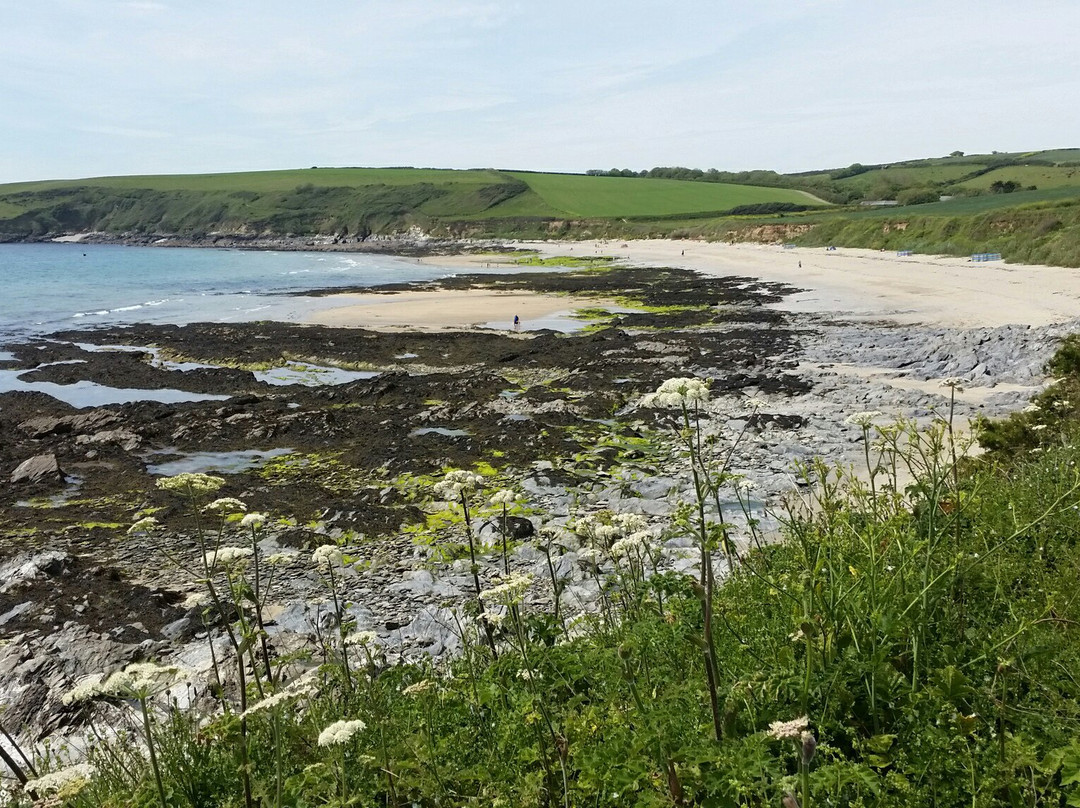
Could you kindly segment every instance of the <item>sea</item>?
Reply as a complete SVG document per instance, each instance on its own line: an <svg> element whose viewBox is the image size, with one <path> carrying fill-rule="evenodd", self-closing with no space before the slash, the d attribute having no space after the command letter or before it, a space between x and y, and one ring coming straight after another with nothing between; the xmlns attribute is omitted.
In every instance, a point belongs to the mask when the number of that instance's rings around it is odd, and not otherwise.
<svg viewBox="0 0 1080 808"><path fill-rule="evenodd" d="M298 294L316 289L378 286L386 283L433 280L461 270L403 257L350 253L236 250L209 248L174 248L62 243L0 244L0 350L7 345L60 330L91 328L97 326L139 323L237 322L259 320L302 321L313 311L342 305L331 298ZM505 267L487 272L506 272Z"/></svg>

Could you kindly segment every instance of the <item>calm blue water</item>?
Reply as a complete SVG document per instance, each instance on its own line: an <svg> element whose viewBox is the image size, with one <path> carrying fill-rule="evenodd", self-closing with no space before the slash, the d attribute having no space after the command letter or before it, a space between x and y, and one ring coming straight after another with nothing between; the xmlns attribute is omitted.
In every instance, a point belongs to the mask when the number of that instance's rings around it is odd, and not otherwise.
<svg viewBox="0 0 1080 808"><path fill-rule="evenodd" d="M140 322L181 324L194 321L299 320L311 311L341 304L325 298L296 297L282 293L341 286L368 286L401 281L428 280L454 274L452 269L417 263L415 259L355 254L137 247L51 243L0 245L0 345L62 329Z"/></svg>

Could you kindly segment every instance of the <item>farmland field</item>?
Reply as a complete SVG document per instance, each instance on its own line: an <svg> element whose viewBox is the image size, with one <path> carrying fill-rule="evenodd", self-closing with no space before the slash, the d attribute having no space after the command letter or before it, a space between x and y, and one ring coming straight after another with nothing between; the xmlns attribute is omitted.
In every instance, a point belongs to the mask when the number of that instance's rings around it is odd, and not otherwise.
<svg viewBox="0 0 1080 808"><path fill-rule="evenodd" d="M784 202L802 205L823 205L822 201L802 191L786 189L675 180L529 173L522 172L511 175L528 184L549 211L553 209L567 215L578 217L664 216L673 214L728 210L738 206L774 202ZM486 213L491 216L505 215L501 204ZM551 215L539 212L530 215ZM513 205L514 199L504 205Z"/></svg>
<svg viewBox="0 0 1080 808"><path fill-rule="evenodd" d="M1039 189L1069 186L1080 187L1080 166L1034 166L1012 166L999 168L961 183L964 187L988 189L994 181L1014 181L1025 187L1034 185Z"/></svg>
<svg viewBox="0 0 1080 808"><path fill-rule="evenodd" d="M424 183L441 186L448 184L473 185L489 185L507 181L505 175L491 170L466 170L395 168L311 168L274 171L242 172L214 174L121 176L71 180L60 180L0 185L0 194L9 194L91 186L114 189L150 189L158 191L246 192L265 193L288 191L303 185L322 187L356 187L374 185L402 186Z"/></svg>

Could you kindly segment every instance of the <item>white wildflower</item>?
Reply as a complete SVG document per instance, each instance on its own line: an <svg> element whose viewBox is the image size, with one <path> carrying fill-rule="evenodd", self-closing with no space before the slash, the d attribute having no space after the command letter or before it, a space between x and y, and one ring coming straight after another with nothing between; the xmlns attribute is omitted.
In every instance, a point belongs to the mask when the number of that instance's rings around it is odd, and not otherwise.
<svg viewBox="0 0 1080 808"><path fill-rule="evenodd" d="M957 391L961 391L964 389L962 385L965 380L960 377L947 377L940 382L940 386L953 389Z"/></svg>
<svg viewBox="0 0 1080 808"><path fill-rule="evenodd" d="M102 695L102 690L103 676L95 674L83 678L70 690L63 695L61 699L62 703L67 706L84 702Z"/></svg>
<svg viewBox="0 0 1080 808"><path fill-rule="evenodd" d="M208 552L204 557L204 564L211 569L218 565L231 567L246 563L249 558L253 555L253 549L250 547L239 547L228 546L222 547L215 551Z"/></svg>
<svg viewBox="0 0 1080 808"><path fill-rule="evenodd" d="M493 600L508 606L520 602L525 592L533 582L534 576L527 573L512 572L503 582L481 593L481 600Z"/></svg>
<svg viewBox="0 0 1080 808"><path fill-rule="evenodd" d="M345 638L345 644L348 646L362 646L366 647L376 645L377 636L375 631L362 631L354 633Z"/></svg>
<svg viewBox="0 0 1080 808"><path fill-rule="evenodd" d="M854 413L845 419L845 423L849 425L853 425L861 427L865 429L873 425L874 420L885 415L881 411L873 410Z"/></svg>
<svg viewBox="0 0 1080 808"><path fill-rule="evenodd" d="M99 675L87 677L80 681L74 688L63 695L62 700L63 705L71 705L103 696L136 697L145 697L170 687L176 680L187 677L188 672L177 666L164 666L146 662L130 664L122 670L114 672L105 680Z"/></svg>
<svg viewBox="0 0 1080 808"><path fill-rule="evenodd" d="M493 626L499 626L504 622L506 615L502 612L497 612L485 611L480 616L481 622Z"/></svg>
<svg viewBox="0 0 1080 808"><path fill-rule="evenodd" d="M483 484L483 477L476 473L463 470L452 470L445 475L444 479L432 488L437 497L446 501L460 501L463 495L471 494Z"/></svg>
<svg viewBox="0 0 1080 808"><path fill-rule="evenodd" d="M125 690L135 694L147 694L167 688L177 680L190 674L182 668L174 665L160 665L149 662L140 662L128 665L124 670L110 676L103 686L104 690L119 695L125 695Z"/></svg>
<svg viewBox="0 0 1080 808"><path fill-rule="evenodd" d="M596 548L587 547L578 551L577 555L579 562L586 564L599 564L603 557L602 551Z"/></svg>
<svg viewBox="0 0 1080 808"><path fill-rule="evenodd" d="M24 790L29 793L33 793L40 797L47 794L61 794L64 799L74 797L88 785L96 772L95 768L89 763L81 763L72 766L42 775L25 783Z"/></svg>
<svg viewBox="0 0 1080 808"><path fill-rule="evenodd" d="M747 406L756 411L761 409L768 405L765 400L758 397L749 397L746 402Z"/></svg>
<svg viewBox="0 0 1080 808"><path fill-rule="evenodd" d="M524 496L510 489L503 489L496 492L491 498L490 502L494 505L511 505L517 502L523 501Z"/></svg>
<svg viewBox="0 0 1080 808"><path fill-rule="evenodd" d="M326 544L318 547L313 551L312 557L312 561L320 571L326 571L334 567L340 567L343 563L343 557L340 549L335 545Z"/></svg>
<svg viewBox="0 0 1080 808"><path fill-rule="evenodd" d="M341 745L349 742L355 735L367 726L362 720L342 720L334 723L325 728L320 734L317 742L320 747L327 747Z"/></svg>
<svg viewBox="0 0 1080 808"><path fill-rule="evenodd" d="M675 378L669 379L662 383L655 393L646 395L641 401L641 406L656 408L676 408L694 406L708 401L709 393L707 385L702 379L691 378Z"/></svg>
<svg viewBox="0 0 1080 808"><path fill-rule="evenodd" d="M1038 412L1042 409L1039 404L1033 402L1024 407L1022 411L1025 413L1034 413Z"/></svg>
<svg viewBox="0 0 1080 808"><path fill-rule="evenodd" d="M774 721L769 725L768 735L777 739L799 739L808 726L808 716L803 716L789 721Z"/></svg>
<svg viewBox="0 0 1080 808"><path fill-rule="evenodd" d="M296 554L280 552L269 555L266 559L266 563L271 566L285 566L290 564L294 561Z"/></svg>
<svg viewBox="0 0 1080 808"><path fill-rule="evenodd" d="M611 557L615 559L629 555L632 553L638 555L647 548L648 533L641 531L615 541L610 548Z"/></svg>
<svg viewBox="0 0 1080 808"><path fill-rule="evenodd" d="M754 481L744 478L736 480L735 487L738 492L745 494L759 487Z"/></svg>
<svg viewBox="0 0 1080 808"><path fill-rule="evenodd" d="M263 712L277 707L289 702L297 697L301 694L282 689L281 691L265 697L251 706L240 715L241 718L247 718L260 712Z"/></svg>
<svg viewBox="0 0 1080 808"><path fill-rule="evenodd" d="M613 516L611 520L613 526L619 529L625 534L635 533L644 530L648 528L648 522L641 514L621 513Z"/></svg>
<svg viewBox="0 0 1080 808"><path fill-rule="evenodd" d="M318 690L318 669L315 668L290 682L278 692L262 699L247 709L240 717L245 717L274 708L295 699L315 695Z"/></svg>
<svg viewBox="0 0 1080 808"><path fill-rule="evenodd" d="M248 510L245 503L238 499L230 497L223 497L215 500L204 507L204 512L225 515L236 513L244 513Z"/></svg>
<svg viewBox="0 0 1080 808"><path fill-rule="evenodd" d="M611 525L599 524L592 529L592 537L598 541L609 544L620 535L620 531L615 526Z"/></svg>
<svg viewBox="0 0 1080 808"><path fill-rule="evenodd" d="M255 512L246 514L240 521L241 527L258 529L264 524L267 518L266 514Z"/></svg>
<svg viewBox="0 0 1080 808"><path fill-rule="evenodd" d="M1031 431L1037 432L1042 431L1048 428L1048 424L1036 424L1031 426Z"/></svg>
<svg viewBox="0 0 1080 808"><path fill-rule="evenodd" d="M184 494L202 494L215 492L225 484L225 480L220 477L199 473L184 473L177 475L163 478L157 481L156 486L163 490Z"/></svg>
<svg viewBox="0 0 1080 808"><path fill-rule="evenodd" d="M156 529L160 526L158 520L152 516L148 516L140 519L133 523L127 531L128 535L133 535L141 533L148 533Z"/></svg>

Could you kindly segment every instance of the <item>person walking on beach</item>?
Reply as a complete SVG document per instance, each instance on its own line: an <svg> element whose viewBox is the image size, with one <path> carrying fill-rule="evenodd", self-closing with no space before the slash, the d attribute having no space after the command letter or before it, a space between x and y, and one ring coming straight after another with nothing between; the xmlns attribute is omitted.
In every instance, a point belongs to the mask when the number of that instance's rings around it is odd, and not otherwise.
<svg viewBox="0 0 1080 808"><path fill-rule="evenodd" d="M518 315L514 315L513 322L514 330L520 330L520 319Z"/></svg>

